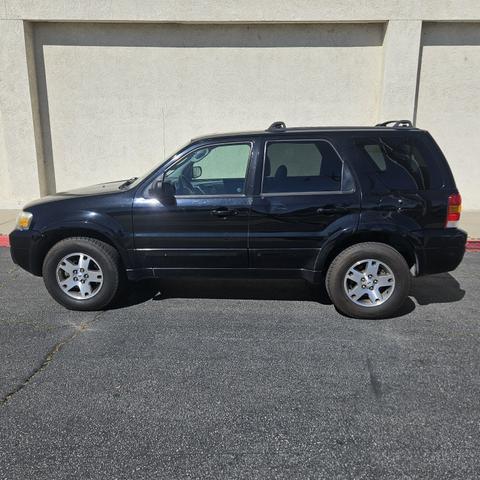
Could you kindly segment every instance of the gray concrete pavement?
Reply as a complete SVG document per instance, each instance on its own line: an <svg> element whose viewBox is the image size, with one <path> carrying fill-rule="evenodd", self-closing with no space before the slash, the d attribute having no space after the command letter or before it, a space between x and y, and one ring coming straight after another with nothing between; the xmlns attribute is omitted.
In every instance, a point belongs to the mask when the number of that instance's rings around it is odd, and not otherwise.
<svg viewBox="0 0 480 480"><path fill-rule="evenodd" d="M329 479L478 478L480 440L479 429L480 401L479 310L480 254L468 254L457 272L414 280L411 299L397 319L365 321L344 318L303 282L265 281L219 281L177 280L166 285L144 284L125 299L123 307L100 313L67 312L48 297L41 281L13 266L5 249L0 249L0 458L0 479L192 478L213 479L325 478Z"/></svg>

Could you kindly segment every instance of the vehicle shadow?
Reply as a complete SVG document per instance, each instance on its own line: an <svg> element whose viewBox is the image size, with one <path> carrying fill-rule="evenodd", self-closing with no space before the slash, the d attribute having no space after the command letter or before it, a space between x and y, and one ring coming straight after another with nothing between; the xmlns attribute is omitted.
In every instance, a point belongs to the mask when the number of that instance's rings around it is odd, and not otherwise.
<svg viewBox="0 0 480 480"><path fill-rule="evenodd" d="M415 298L419 305L428 305L434 303L451 303L459 301L465 296L465 291L460 286L459 282L449 273L443 273L415 278L413 278L410 295Z"/></svg>
<svg viewBox="0 0 480 480"><path fill-rule="evenodd" d="M122 308L143 303L150 300L158 301L170 298L236 299L290 301L315 301L327 306L332 304L323 284L310 284L302 280L266 279L227 279L179 278L166 280L148 280L129 284L128 288L120 298L110 309ZM460 301L465 296L465 291L461 289L457 280L449 273L444 273L425 277L413 278L410 294L420 306L436 303L448 303ZM400 310L393 318L408 314L416 308L415 302L409 297Z"/></svg>
<svg viewBox="0 0 480 480"><path fill-rule="evenodd" d="M302 280L266 279L239 279L211 278L207 279L191 278L183 278L164 280L147 280L136 283L130 283L124 293L110 309L121 308L138 304L151 300L157 301L171 298L235 299L293 301L314 301L327 305L331 303L324 286L316 284L312 285Z"/></svg>

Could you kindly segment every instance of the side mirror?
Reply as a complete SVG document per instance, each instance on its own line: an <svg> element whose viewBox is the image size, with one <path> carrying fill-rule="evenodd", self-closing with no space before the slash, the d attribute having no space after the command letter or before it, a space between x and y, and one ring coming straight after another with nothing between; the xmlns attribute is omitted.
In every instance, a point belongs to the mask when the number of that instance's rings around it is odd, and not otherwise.
<svg viewBox="0 0 480 480"><path fill-rule="evenodd" d="M174 198L175 196L176 191L175 186L171 183L167 181L163 181L161 187L161 196L164 198Z"/></svg>
<svg viewBox="0 0 480 480"><path fill-rule="evenodd" d="M173 184L163 179L156 181L152 186L151 191L151 195L155 198L161 202L165 204L171 204L175 203L175 195L176 191Z"/></svg>
<svg viewBox="0 0 480 480"><path fill-rule="evenodd" d="M192 179L194 179L199 178L202 174L202 167L197 165L194 165L192 169Z"/></svg>
<svg viewBox="0 0 480 480"><path fill-rule="evenodd" d="M156 180L152 185L149 192L151 196L157 198L157 199L161 197L162 188L163 180Z"/></svg>

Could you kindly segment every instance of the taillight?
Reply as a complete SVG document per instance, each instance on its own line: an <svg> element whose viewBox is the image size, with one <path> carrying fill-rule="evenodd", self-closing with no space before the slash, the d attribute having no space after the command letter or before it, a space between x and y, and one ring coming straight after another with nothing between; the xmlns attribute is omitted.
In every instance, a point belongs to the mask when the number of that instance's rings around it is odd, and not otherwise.
<svg viewBox="0 0 480 480"><path fill-rule="evenodd" d="M446 228L456 228L458 223L460 219L461 209L461 205L462 201L460 193L451 194L448 198L448 203L446 223Z"/></svg>

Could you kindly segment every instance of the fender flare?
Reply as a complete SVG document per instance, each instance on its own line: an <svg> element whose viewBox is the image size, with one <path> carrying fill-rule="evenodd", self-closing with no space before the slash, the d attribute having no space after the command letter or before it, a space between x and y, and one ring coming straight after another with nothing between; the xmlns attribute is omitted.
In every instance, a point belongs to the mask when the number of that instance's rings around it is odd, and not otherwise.
<svg viewBox="0 0 480 480"><path fill-rule="evenodd" d="M67 219L60 222L51 223L47 225L39 231L36 237L35 246L32 252L32 267L36 274L41 274L43 260L50 249L54 244L61 240L69 237L78 236L92 237L106 242L113 246L118 252L124 267L129 268L132 262L132 258L129 254L129 247L132 240L132 234L127 232L116 222L103 215L95 214L95 221L76 218ZM107 221L98 221L98 219Z"/></svg>
<svg viewBox="0 0 480 480"><path fill-rule="evenodd" d="M384 243L391 246L399 251L404 257L409 264L417 265L418 261L418 251L421 247L422 243L421 238L413 233L400 228L396 228L391 224L380 224L372 228L371 224L368 228L352 229L346 229L335 233L328 238L318 254L315 263L315 272L325 273L332 260L344 249L354 244L366 242L375 242Z"/></svg>

